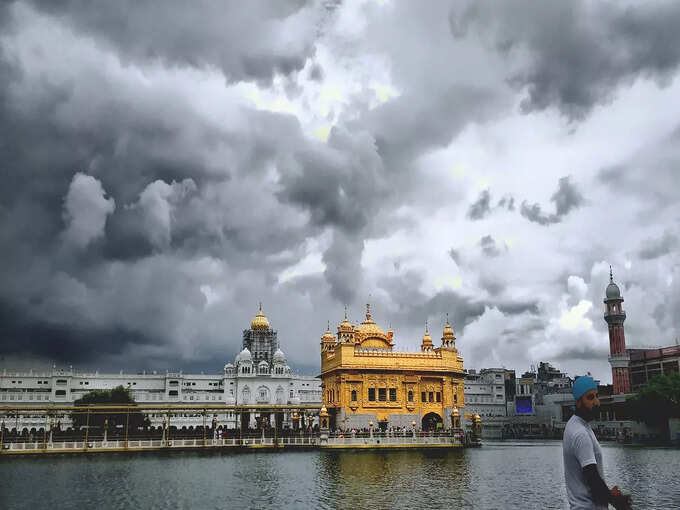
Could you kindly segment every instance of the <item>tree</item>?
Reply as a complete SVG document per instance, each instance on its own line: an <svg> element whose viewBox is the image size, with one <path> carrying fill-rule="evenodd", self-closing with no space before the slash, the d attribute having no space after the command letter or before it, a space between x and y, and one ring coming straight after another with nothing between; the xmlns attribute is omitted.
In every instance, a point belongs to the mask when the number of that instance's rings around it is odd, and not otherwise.
<svg viewBox="0 0 680 510"><path fill-rule="evenodd" d="M127 422L130 431L135 430L140 427L148 427L148 420L143 413L137 410L130 410L128 414L127 410L112 409L110 413L106 410L99 409L90 411L88 420L88 413L84 410L72 411L71 417L75 428L85 426L88 422L90 427L103 428L107 419L109 428L121 425L125 427ZM93 390L74 402L77 407L117 405L132 406L137 406L128 389L121 386L108 390Z"/></svg>
<svg viewBox="0 0 680 510"><path fill-rule="evenodd" d="M668 436L668 418L680 417L680 373L675 372L654 377L644 386L637 393L630 401L632 414L637 419L650 425L658 427Z"/></svg>

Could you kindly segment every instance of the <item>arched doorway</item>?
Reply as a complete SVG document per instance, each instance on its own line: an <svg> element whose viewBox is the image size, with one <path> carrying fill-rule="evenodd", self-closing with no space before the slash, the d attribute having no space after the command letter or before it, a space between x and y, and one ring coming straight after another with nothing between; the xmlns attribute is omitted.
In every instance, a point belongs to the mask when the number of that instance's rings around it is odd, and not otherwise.
<svg viewBox="0 0 680 510"><path fill-rule="evenodd" d="M443 422L442 418L437 413L431 412L423 416L422 421L422 431L432 431L437 430L439 424Z"/></svg>

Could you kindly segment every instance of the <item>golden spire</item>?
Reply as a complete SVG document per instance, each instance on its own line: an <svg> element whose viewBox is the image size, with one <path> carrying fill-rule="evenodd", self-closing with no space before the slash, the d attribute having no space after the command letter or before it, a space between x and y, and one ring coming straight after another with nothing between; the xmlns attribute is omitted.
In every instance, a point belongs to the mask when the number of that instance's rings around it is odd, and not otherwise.
<svg viewBox="0 0 680 510"><path fill-rule="evenodd" d="M443 346L451 347L455 347L455 343L456 337L455 339L454 331L449 322L449 317L447 312L446 317L446 324L443 331L443 335L441 339Z"/></svg>
<svg viewBox="0 0 680 510"><path fill-rule="evenodd" d="M330 329L330 321L328 321L328 325L327 330L321 338L321 342L324 343L335 343L335 337L332 333Z"/></svg>
<svg viewBox="0 0 680 510"><path fill-rule="evenodd" d="M371 322L370 305L368 302L366 305L366 322Z"/></svg>
<svg viewBox="0 0 680 510"><path fill-rule="evenodd" d="M267 317L263 314L262 309L262 304L260 301L259 305L259 309L257 314L251 322L251 329L256 330L268 330L270 327Z"/></svg>
<svg viewBox="0 0 680 510"><path fill-rule="evenodd" d="M338 330L339 335L342 333L352 333L354 329L351 323L349 322L347 314L347 307L345 304L344 311L344 318L341 324L339 325ZM341 341L345 341L342 339L341 337Z"/></svg>
<svg viewBox="0 0 680 510"><path fill-rule="evenodd" d="M429 333L428 323L426 320L425 329L425 334L424 334L422 339L421 350L423 351L432 350L433 345L432 343L432 339Z"/></svg>

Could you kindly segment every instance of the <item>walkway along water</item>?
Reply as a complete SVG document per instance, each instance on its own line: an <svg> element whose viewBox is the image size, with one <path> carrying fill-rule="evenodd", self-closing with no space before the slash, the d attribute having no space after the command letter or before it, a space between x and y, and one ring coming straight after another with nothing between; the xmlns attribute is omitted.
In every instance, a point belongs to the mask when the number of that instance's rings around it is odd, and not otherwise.
<svg viewBox="0 0 680 510"><path fill-rule="evenodd" d="M330 433L322 408L311 406L227 406L223 405L203 406L166 406L16 407L0 407L0 455L119 452L124 451L168 451L210 449L275 449L416 448L458 448L481 445L479 430L475 428L466 432L462 429L422 432L415 428L383 431L373 429L343 433ZM238 423L248 423L252 412L262 426L257 430L245 428L229 429L220 427L220 418L234 412ZM294 429L284 429L277 426L269 427L268 423L279 423L277 415L285 412L293 414ZM130 415L145 413L144 426L130 427ZM38 428L20 427L20 424L44 424ZM321 429L314 421L321 410ZM150 417L161 425L152 427ZM188 420L201 425L183 425ZM8 429L7 423L16 423L14 429ZM74 423L86 423L79 427Z"/></svg>

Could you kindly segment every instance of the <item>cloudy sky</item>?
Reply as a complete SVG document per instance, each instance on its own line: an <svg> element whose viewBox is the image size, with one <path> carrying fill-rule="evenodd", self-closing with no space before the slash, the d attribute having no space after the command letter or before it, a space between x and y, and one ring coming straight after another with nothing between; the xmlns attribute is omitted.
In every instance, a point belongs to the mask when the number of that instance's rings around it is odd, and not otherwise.
<svg viewBox="0 0 680 510"><path fill-rule="evenodd" d="M449 313L467 367L504 366L522 371L543 359L574 375L588 371L610 383L602 301L611 263L625 298L627 343L630 347L672 345L680 335L680 89L680 4L674 1L466 2L355 1L233 2L37 0L3 2L0 11L0 362L4 367L52 365L105 370L178 369L216 372L240 350L241 335L262 302L291 364L298 372L317 373L320 339L328 320L335 329L347 304L350 320L361 321L368 300L380 325L393 327L400 348L417 349L427 320L436 339Z"/></svg>

